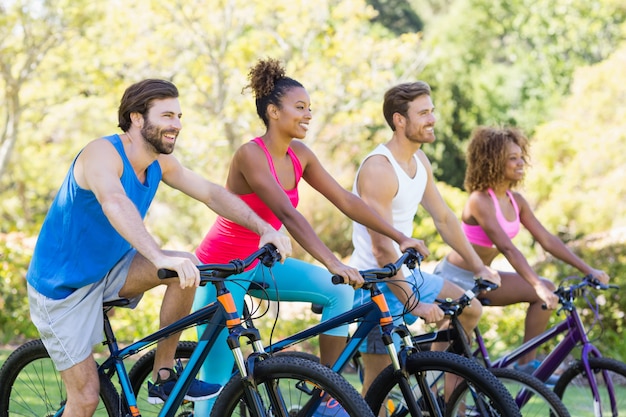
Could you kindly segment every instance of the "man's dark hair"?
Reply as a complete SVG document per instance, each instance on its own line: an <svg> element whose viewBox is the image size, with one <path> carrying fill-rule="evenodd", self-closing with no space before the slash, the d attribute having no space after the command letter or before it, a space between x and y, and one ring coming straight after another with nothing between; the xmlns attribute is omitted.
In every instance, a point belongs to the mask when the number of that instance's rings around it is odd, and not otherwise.
<svg viewBox="0 0 626 417"><path fill-rule="evenodd" d="M406 117L410 102L423 95L429 95L430 97L431 91L430 86L426 83L422 81L415 81L417 82L405 83L394 86L385 93L383 107L383 114L392 131L397 130L393 122L393 116L396 112Z"/></svg>
<svg viewBox="0 0 626 417"><path fill-rule="evenodd" d="M118 126L125 132L129 131L131 124L130 113L137 112L145 116L149 110L154 100L170 98L177 98L179 95L177 87L169 81L157 79L147 79L134 84L127 88L122 97L118 111Z"/></svg>

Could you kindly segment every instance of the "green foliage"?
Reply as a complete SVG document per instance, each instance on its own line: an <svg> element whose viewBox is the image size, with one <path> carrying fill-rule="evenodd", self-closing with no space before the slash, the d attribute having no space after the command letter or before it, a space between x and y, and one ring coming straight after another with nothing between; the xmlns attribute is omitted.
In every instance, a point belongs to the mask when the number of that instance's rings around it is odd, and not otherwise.
<svg viewBox="0 0 626 417"><path fill-rule="evenodd" d="M421 32L424 26L423 22L406 0L367 0L367 3L374 7L378 13L376 17L372 19L373 22L380 23L395 34L398 35L411 32Z"/></svg>
<svg viewBox="0 0 626 417"><path fill-rule="evenodd" d="M474 127L483 124L504 124L520 126L531 135L538 124L549 120L564 94L568 92L575 68L596 63L606 58L625 37L623 26L626 16L624 5L614 1L558 0L543 0L539 1L519 0L494 2L490 0L458 0L451 7L450 12L426 22L424 46L432 51L427 65L420 77L431 84L435 103L440 117L437 125L438 139L436 146L425 151L433 158L435 173L439 179L457 187L462 187L465 166L463 155L464 145Z"/></svg>
<svg viewBox="0 0 626 417"><path fill-rule="evenodd" d="M32 238L25 236L21 233L13 233L9 234L0 234L0 343L14 342L38 337L37 332L30 319L25 277L32 250Z"/></svg>
<svg viewBox="0 0 626 417"><path fill-rule="evenodd" d="M219 0L193 0L162 3L151 1L126 3L116 0L106 3L64 0L39 2L36 11L28 1L3 2L0 6L0 92L8 106L0 106L2 145L14 140L14 149L0 178L0 231L1 241L0 338L31 337L35 333L29 322L23 279L35 238L54 195L76 153L90 140L117 131L116 108L124 87L147 76L171 79L180 87L185 124L175 153L185 165L222 184L233 148L263 132L249 91L242 92L249 67L258 59L270 56L284 60L288 73L304 83L311 96L314 117L306 140L332 175L346 188L351 188L356 168L368 151L391 136L381 114L382 93L395 83L420 78L430 82L439 115L437 143L423 147L433 160L436 177L451 186L439 185L444 197L455 213L460 214L466 197L458 188L464 175L463 144L476 123L518 124L533 137L533 167L527 179L529 199L536 201L537 214L551 230L559 230L566 240L624 225L624 190L619 169L624 141L623 51L593 67L582 66L604 60L624 36L624 3L618 0L587 1L579 0L489 2L485 0L413 0L406 2L371 0L324 0L315 2ZM213 221L213 214L203 206L163 186L147 218L148 228L166 248L193 250ZM351 222L315 192L303 188L300 209L331 249L341 257L350 255ZM121 335L125 340L154 329L161 297L150 293L135 312L121 309L115 315L123 323ZM431 260L439 259L448 251L422 208L415 221L415 236L424 239L432 252ZM411 5L425 24L424 34L418 32L417 21L406 5ZM523 237L529 259L537 255L529 238ZM571 88L572 98L561 109L560 102ZM401 15L398 21L387 20L395 13ZM539 128L539 121L556 120ZM296 256L311 259L298 251Z"/></svg>
<svg viewBox="0 0 626 417"><path fill-rule="evenodd" d="M544 220L548 227L561 233L565 239L573 239L600 231L626 227L626 186L623 173L623 156L626 152L626 132L623 127L626 116L626 84L624 80L623 69L626 64L626 45L622 45L611 57L599 64L579 69L572 85L572 94L566 99L562 108L551 122L538 127L536 134L532 141L532 167L529 171L526 183L528 193L537 204L537 215Z"/></svg>

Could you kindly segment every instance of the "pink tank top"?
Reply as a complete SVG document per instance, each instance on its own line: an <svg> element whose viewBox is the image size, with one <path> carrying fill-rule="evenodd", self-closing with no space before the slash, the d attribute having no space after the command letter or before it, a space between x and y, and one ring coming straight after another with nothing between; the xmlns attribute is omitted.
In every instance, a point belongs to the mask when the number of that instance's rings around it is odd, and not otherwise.
<svg viewBox="0 0 626 417"><path fill-rule="evenodd" d="M235 259L243 259L258 249L260 237L254 232L219 215L215 222L195 252L201 263L225 263ZM253 211L277 230L281 227L282 223L260 197L254 193L238 195ZM281 186L293 205L296 208L299 200L298 189L298 183L302 176L302 166L292 149L288 148L287 152L293 163L296 182L296 186L288 191ZM270 170L275 179L279 182L272 159L262 139L257 137L251 141L258 144L265 153L269 164Z"/></svg>
<svg viewBox="0 0 626 417"><path fill-rule="evenodd" d="M488 192L494 203L496 215L496 219L506 234L512 239L518 234L520 227L519 209L515 200L511 192L507 190L506 193L510 200L514 208L516 215L515 221L508 221L504 216L502 212L496 196L492 189L487 189ZM480 225L469 225L462 221L462 228L469 242L479 246L490 247L494 245Z"/></svg>

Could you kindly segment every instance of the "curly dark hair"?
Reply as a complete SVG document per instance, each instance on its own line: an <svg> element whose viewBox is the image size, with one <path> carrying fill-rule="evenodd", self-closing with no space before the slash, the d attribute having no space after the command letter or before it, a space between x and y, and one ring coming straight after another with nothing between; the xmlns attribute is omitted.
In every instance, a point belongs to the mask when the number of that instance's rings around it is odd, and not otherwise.
<svg viewBox="0 0 626 417"><path fill-rule="evenodd" d="M476 191L483 191L493 187L504 180L504 169L507 162L507 143L514 143L520 147L524 161L528 163L529 159L528 150L529 145L527 137L518 129L511 127L490 127L480 126L473 130L466 154L467 168L463 187L469 192ZM512 189L520 183L516 181L509 184Z"/></svg>
<svg viewBox="0 0 626 417"><path fill-rule="evenodd" d="M267 113L267 108L271 103L281 109L282 97L290 90L297 87L304 88L301 83L285 75L285 70L279 61L268 57L267 59L258 61L250 70L248 75L249 83L244 89L251 88L255 98L257 113L267 128L269 125L269 119Z"/></svg>
<svg viewBox="0 0 626 417"><path fill-rule="evenodd" d="M177 87L172 83L166 80L154 79L147 79L136 83L127 88L122 97L120 103L118 110L118 126L126 133L130 128L131 124L130 113L137 112L145 116L151 107L153 100L171 98L177 98L179 94Z"/></svg>

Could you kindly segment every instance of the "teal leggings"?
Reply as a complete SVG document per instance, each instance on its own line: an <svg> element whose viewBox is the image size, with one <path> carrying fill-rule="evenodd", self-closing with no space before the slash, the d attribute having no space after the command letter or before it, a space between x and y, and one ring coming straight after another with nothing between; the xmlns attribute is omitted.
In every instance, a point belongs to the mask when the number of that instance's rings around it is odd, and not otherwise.
<svg viewBox="0 0 626 417"><path fill-rule="evenodd" d="M333 285L331 281L331 273L324 268L289 257L283 264L277 263L270 270L259 263L255 268L230 278L227 287L232 293L239 313L243 313L244 297L251 282L262 283L269 288L262 290L250 290L250 294L256 297L272 300L306 302L314 303L323 305L322 321L350 310L353 304L354 291L349 285ZM224 385L231 377L234 361L233 357L226 343L228 333L225 328L220 333L218 338L201 369L200 379L205 381ZM216 292L213 284L198 288L195 296L193 310L196 310L216 300ZM208 415L214 399L195 403L195 415ZM348 336L348 326L346 325L331 330L324 334L338 336ZM198 337L204 330L205 326L198 326Z"/></svg>

